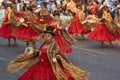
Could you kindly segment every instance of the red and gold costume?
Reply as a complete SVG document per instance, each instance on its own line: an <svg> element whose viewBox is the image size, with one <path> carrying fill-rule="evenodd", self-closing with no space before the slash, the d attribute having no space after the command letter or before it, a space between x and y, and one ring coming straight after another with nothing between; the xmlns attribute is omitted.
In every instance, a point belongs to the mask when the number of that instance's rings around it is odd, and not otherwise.
<svg viewBox="0 0 120 80"><path fill-rule="evenodd" d="M44 8L40 10L40 14L39 15L36 19L36 23L39 24L47 24L47 25L51 24L51 23L53 19L50 15L49 11L45 8Z"/></svg>
<svg viewBox="0 0 120 80"><path fill-rule="evenodd" d="M27 15L24 13L14 13L17 18L25 17Z"/></svg>
<svg viewBox="0 0 120 80"><path fill-rule="evenodd" d="M40 53L41 51L41 55L39 57L39 61L34 65L27 70L28 71L24 73L18 80L51 80L49 79L54 80L56 80L56 78L52 69L52 67L47 56L47 48L42 48L42 46L39 50Z"/></svg>
<svg viewBox="0 0 120 80"><path fill-rule="evenodd" d="M104 14L104 16L101 21L101 23L96 26L95 30L92 31L88 36L91 40L95 41L108 42L114 41L118 39L118 33L115 31L113 30L117 28L114 27L117 26L113 23L112 22L112 18L110 14L111 13L106 13L108 14Z"/></svg>
<svg viewBox="0 0 120 80"><path fill-rule="evenodd" d="M11 32L12 34L12 28L13 26L11 24L11 18L13 14L12 10L9 6L6 10L6 14L4 18L2 26L0 28L0 36L6 39L11 38L12 38Z"/></svg>
<svg viewBox="0 0 120 80"><path fill-rule="evenodd" d="M55 37L54 37L56 42L58 45L62 53L72 53L72 48L70 44L63 39L65 38L62 38L61 34L60 36L60 31L61 33L62 29L58 28L58 25L51 25L54 26L55 30L56 29L55 33L56 33Z"/></svg>
<svg viewBox="0 0 120 80"><path fill-rule="evenodd" d="M15 60L11 61L11 64L9 65L7 70L10 72L15 72L21 69L25 68L29 69L19 78L17 79L20 80L87 80L88 73L84 71L78 67L75 66L65 57L60 52L57 46L57 44L55 44L55 41L52 41L52 42L48 48L44 48L44 43L40 48L38 52L40 53L34 53L34 51L26 52L25 53L18 56ZM53 53L54 50L57 54ZM23 59L20 59L21 58Z"/></svg>
<svg viewBox="0 0 120 80"><path fill-rule="evenodd" d="M50 24L55 28L55 34L56 34L54 38L60 49L62 53L72 53L72 44L76 43L75 42L75 41L67 32L64 28L63 24L62 26L62 21L60 20L52 20L54 21Z"/></svg>
<svg viewBox="0 0 120 80"><path fill-rule="evenodd" d="M96 26L95 30L91 32L88 36L91 40L95 41L99 41L108 42L116 40L116 36L115 38L114 34L111 33L107 28L105 24L105 22L106 21L102 20L102 23Z"/></svg>
<svg viewBox="0 0 120 80"><path fill-rule="evenodd" d="M74 21L70 24L68 31L69 33L74 34L84 34L85 30L80 22L79 15L80 14L76 14L74 17Z"/></svg>
<svg viewBox="0 0 120 80"><path fill-rule="evenodd" d="M26 14L22 12L18 12L17 9L17 8L16 4L13 4L12 2L12 8L14 13L17 18L25 17L26 15Z"/></svg>
<svg viewBox="0 0 120 80"><path fill-rule="evenodd" d="M26 18L20 18L24 21L19 23L21 23L17 29L12 33L12 37L13 36L16 38L24 40L29 40L27 41L31 40L34 40L36 36L37 38L38 34L38 33L33 30L35 29L31 28L35 26L28 24L31 22L31 18L30 18L32 14L33 13L29 14L28 15ZM33 21L35 20L33 19L32 19Z"/></svg>

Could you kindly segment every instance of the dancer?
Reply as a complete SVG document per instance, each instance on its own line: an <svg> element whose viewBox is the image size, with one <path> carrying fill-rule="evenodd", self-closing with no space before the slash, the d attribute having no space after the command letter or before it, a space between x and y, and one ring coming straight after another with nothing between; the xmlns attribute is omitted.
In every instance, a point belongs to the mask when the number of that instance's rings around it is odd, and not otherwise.
<svg viewBox="0 0 120 80"><path fill-rule="evenodd" d="M8 4L8 6L5 11L5 14L2 25L0 29L0 36L4 38L4 39L8 39L8 45L11 45L10 41L12 37L14 40L14 45L18 45L16 43L16 38L15 38L10 34L15 30L15 26L11 24L14 22L12 22L12 18L14 18L15 17L10 4L9 6Z"/></svg>
<svg viewBox="0 0 120 80"><path fill-rule="evenodd" d="M113 21L108 9L106 7L103 11L104 15L103 13L103 18L101 19L101 23L96 26L95 30L91 32L88 36L88 38L89 38L94 41L98 41L101 42L102 47L104 44L104 42L109 42L111 48L112 46L112 41L114 41L118 39L118 35L115 33L114 32L114 26L117 26L112 24L114 23L111 21ZM111 25L113 26L110 26Z"/></svg>
<svg viewBox="0 0 120 80"><path fill-rule="evenodd" d="M80 21L79 14L79 9L77 7L77 10L74 16L74 20L73 21L70 25L68 31L71 35L72 34L76 35L77 40L78 39L78 35L81 34L83 39L85 30L82 25Z"/></svg>
<svg viewBox="0 0 120 80"><path fill-rule="evenodd" d="M17 72L18 70L26 68L27 69L28 69L22 76L17 79L20 80L89 80L87 79L88 73L84 71L78 67L74 66L61 52L55 41L54 40L55 34L54 30L55 31L54 27L48 26L44 32L44 43L42 44L37 52L37 54L34 49L30 48L28 48L26 49L24 54L19 55L15 60L12 60L7 69L8 71L14 73L12 72Z"/></svg>
<svg viewBox="0 0 120 80"><path fill-rule="evenodd" d="M33 15L32 15L33 13L32 13L32 9L28 7L26 12L27 12L27 16L25 18L20 18L20 22L18 24L19 24L17 29L12 33L12 36L16 37L18 39L22 40L22 41L26 42L26 46L29 46L29 42L32 42L33 46L34 46L34 48L36 48L36 46L35 46L35 39L33 39L38 36L38 33L37 32L35 32L35 30L32 28L36 26L30 25L30 23L33 23L33 22L31 22L31 20L36 21L33 19L34 18ZM32 19L31 19L32 18Z"/></svg>
<svg viewBox="0 0 120 80"><path fill-rule="evenodd" d="M47 24L47 25L51 24L52 20L53 20L51 16L50 15L50 14L45 5L42 5L39 15L36 20L36 23L39 24Z"/></svg>
<svg viewBox="0 0 120 80"><path fill-rule="evenodd" d="M56 30L55 32L56 34L55 38L54 36L55 40L59 46L60 50L64 53L71 53L72 51L72 46L75 42L76 40L72 38L68 32L67 32L65 28L68 24L67 23L65 24L64 25L60 18L60 14L59 11L54 11L53 16L54 16L54 20L53 21L50 25L54 27Z"/></svg>

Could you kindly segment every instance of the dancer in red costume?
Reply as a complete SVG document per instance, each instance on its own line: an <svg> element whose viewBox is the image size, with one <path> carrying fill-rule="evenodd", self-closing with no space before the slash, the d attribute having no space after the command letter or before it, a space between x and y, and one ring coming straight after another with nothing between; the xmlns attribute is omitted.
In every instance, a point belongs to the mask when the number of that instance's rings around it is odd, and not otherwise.
<svg viewBox="0 0 120 80"><path fill-rule="evenodd" d="M35 49L35 42L34 39L36 37L38 36L38 33L34 31L34 29L32 27L34 27L34 26L31 26L29 24L31 22L31 20L33 20L34 21L34 17L32 16L32 9L28 7L26 12L27 12L27 15L26 18L22 18L20 19L20 23L21 23L20 26L12 33L12 36L13 36L19 39L21 39L21 40L25 41L27 46L29 46L29 42L32 42ZM31 19L31 15L33 19ZM31 20L30 19L31 19Z"/></svg>
<svg viewBox="0 0 120 80"><path fill-rule="evenodd" d="M71 53L72 51L72 45L71 47L72 43L76 42L75 41L67 32L64 28L65 28L65 25L64 27L60 18L60 13L57 11L56 10L53 14L54 18L53 22L51 23L52 27L53 25L56 30L55 33L56 33L55 37L54 37L56 42L58 45L60 49L63 53Z"/></svg>
<svg viewBox="0 0 120 80"><path fill-rule="evenodd" d="M39 24L47 24L47 25L51 24L52 20L53 20L51 16L50 15L50 14L45 5L42 5L39 15L36 20L36 23Z"/></svg>
<svg viewBox="0 0 120 80"><path fill-rule="evenodd" d="M89 80L87 79L88 73L84 71L78 67L75 66L62 54L54 40L55 33L54 32L54 27L48 26L44 32L44 40L45 40L41 47L39 49L37 54L32 48L28 48L26 49L24 54L19 55L16 59L12 61L10 65L8 66L7 70L10 72L15 72L21 69L26 68L28 69L22 76L17 79L20 80Z"/></svg>
<svg viewBox="0 0 120 80"><path fill-rule="evenodd" d="M75 14L74 19L75 19L70 25L68 31L69 33L74 34L78 37L78 33L79 35L81 32L81 35L84 31L84 27L83 29L81 22L80 24L79 15L77 14ZM83 36L83 35L82 34L82 36Z"/></svg>
<svg viewBox="0 0 120 80"><path fill-rule="evenodd" d="M70 34L75 34L78 39L78 35L81 34L83 38L84 36L84 35L86 31L86 30L82 25L80 21L79 15L80 17L79 13L79 9L77 9L76 13L75 13L73 22L70 24L68 31Z"/></svg>
<svg viewBox="0 0 120 80"><path fill-rule="evenodd" d="M103 13L103 19L102 17L101 23L96 26L95 30L88 35L89 38L94 41L98 41L101 42L101 43L103 47L104 42L109 42L111 48L112 46L112 41L113 41L117 40L118 36L118 35L113 32L115 24L114 26L112 23L112 18L108 10L106 9L103 10L104 15Z"/></svg>
<svg viewBox="0 0 120 80"><path fill-rule="evenodd" d="M14 40L14 45L18 45L16 44L16 40L11 34L13 30L14 32L14 27L16 27L11 24L12 16L14 19L14 14L12 10L11 5L9 5L6 9L5 13L6 13L3 20L3 23L0 29L0 36L4 38L4 39L8 39L8 45L10 45L10 39L13 38Z"/></svg>

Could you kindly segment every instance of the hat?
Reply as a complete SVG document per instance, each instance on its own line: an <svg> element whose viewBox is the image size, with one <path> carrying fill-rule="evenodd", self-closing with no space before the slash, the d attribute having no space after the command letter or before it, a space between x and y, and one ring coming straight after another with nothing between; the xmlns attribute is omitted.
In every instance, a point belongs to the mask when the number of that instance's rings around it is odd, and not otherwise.
<svg viewBox="0 0 120 80"><path fill-rule="evenodd" d="M53 35L54 37L55 33L55 28L52 26L47 26L45 31L43 32L45 33L49 33Z"/></svg>

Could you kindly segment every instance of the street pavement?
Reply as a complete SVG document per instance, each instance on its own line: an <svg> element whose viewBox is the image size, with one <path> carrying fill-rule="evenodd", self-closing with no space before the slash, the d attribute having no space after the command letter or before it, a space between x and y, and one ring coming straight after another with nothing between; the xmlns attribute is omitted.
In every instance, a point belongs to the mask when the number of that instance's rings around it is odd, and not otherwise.
<svg viewBox="0 0 120 80"><path fill-rule="evenodd" d="M114 42L114 47L112 48L107 47L110 46L106 43L104 47L101 47L99 42L93 42L88 39L84 39L86 40L80 40L73 46L73 50L74 50L72 54L68 55L66 55L70 61L77 66L78 66L82 69L90 73L89 78L89 80L120 80L120 42ZM9 61L13 59L18 55L24 52L25 44L20 41L17 41L18 45L16 46L7 46L7 40L0 38L0 80L17 80L18 77L24 73L24 70L12 74L7 72L6 69L9 62ZM39 47L41 43L42 42L37 42L37 47Z"/></svg>

